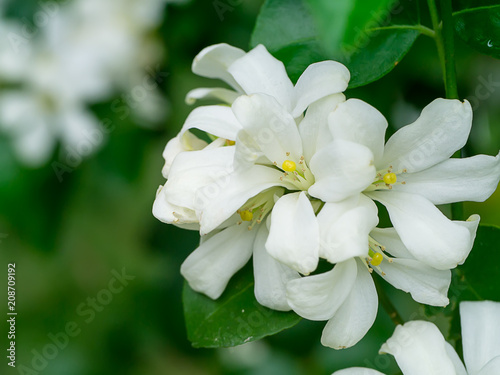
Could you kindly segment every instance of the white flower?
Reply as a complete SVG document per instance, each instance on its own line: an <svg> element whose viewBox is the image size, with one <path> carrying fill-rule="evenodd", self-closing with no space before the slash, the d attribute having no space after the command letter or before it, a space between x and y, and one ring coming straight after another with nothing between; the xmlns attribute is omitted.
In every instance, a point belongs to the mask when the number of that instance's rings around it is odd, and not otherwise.
<svg viewBox="0 0 500 375"><path fill-rule="evenodd" d="M465 363L465 367L451 345L447 343L438 328L433 323L422 321L412 321L397 327L392 337L381 347L380 352L394 355L403 375L498 375L500 367L500 302L482 301L480 302L460 302L460 309L463 351ZM376 370L363 368L352 368L335 372L334 375L384 375Z"/></svg>
<svg viewBox="0 0 500 375"><path fill-rule="evenodd" d="M164 171L169 179L157 196L153 210L156 217L165 222L190 226L199 220L201 235L209 234L237 212L243 221L248 221L251 228L259 224L270 212L276 202L263 200L268 189L280 186L296 192L278 199L270 225L270 234L266 247L272 256L305 275L317 267L319 246L319 228L314 215L320 207L319 199L311 202L305 191L315 182L303 153L303 147L311 153L326 141L316 124L323 122L322 128L327 129L327 114L346 98L341 93L347 86L350 72L342 65L331 60L311 65L302 75L295 86L290 81L282 63L271 56L262 45L247 53L224 44L206 48L195 59L192 70L199 74L224 80L237 90L203 89L203 96L198 90L197 98L224 94L233 107L218 105L196 108L188 117L176 140L167 146L164 155L166 161ZM198 128L218 138L202 150L183 153L180 142L191 128ZM286 244L275 240L279 234L289 240ZM293 221L280 223L279 217L288 217ZM300 238L297 228L305 235ZM307 115L302 115L308 106ZM307 227L309 218L312 225ZM287 213L294 210L293 216Z"/></svg>
<svg viewBox="0 0 500 375"><path fill-rule="evenodd" d="M330 147L325 147L316 154L309 164L317 182L308 189L309 194L324 201L341 201L349 197L363 194L385 205L389 213L391 221L405 245L415 258L436 268L449 269L464 262L469 252L475 233L467 230L462 224L448 220L435 206L460 201L484 201L493 193L500 179L500 155L495 157L480 155L463 159L448 159L465 144L471 128L472 111L469 103L456 100L437 99L424 108L420 117L413 123L402 128L393 135L384 146L384 138L387 122L378 111L366 103L355 99L350 99L338 105L328 118L329 129L334 140ZM344 157L350 148L356 156ZM365 160L367 156L373 164L367 168Z"/></svg>
<svg viewBox="0 0 500 375"><path fill-rule="evenodd" d="M438 270L416 259L403 244L394 228L375 228L369 234L369 258L362 256L345 260L336 264L331 271L316 275L296 279L287 283L287 296L289 304L296 313L305 318L312 320L329 320L323 331L321 341L323 345L339 349L353 346L364 336L375 320L378 304L377 292L370 274L375 271L396 288L410 293L414 300L420 303L436 306L446 306L449 302L447 295L451 280L451 270ZM476 215L466 222L460 224L474 231L480 219Z"/></svg>

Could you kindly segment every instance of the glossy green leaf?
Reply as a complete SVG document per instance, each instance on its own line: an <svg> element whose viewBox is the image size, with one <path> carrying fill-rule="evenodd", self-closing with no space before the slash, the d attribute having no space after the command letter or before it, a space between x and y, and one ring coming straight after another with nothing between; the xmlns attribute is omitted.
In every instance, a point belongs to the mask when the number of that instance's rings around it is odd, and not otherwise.
<svg viewBox="0 0 500 375"><path fill-rule="evenodd" d="M455 26L456 31L462 40L472 48L482 53L496 58L500 58L500 5L495 5L463 10L454 14Z"/></svg>
<svg viewBox="0 0 500 375"><path fill-rule="evenodd" d="M460 336L459 309L458 309L460 301L476 301L487 300L500 301L500 284L498 279L500 275L500 263L496 261L500 254L500 227L485 225L480 225L478 229L476 239L472 250L465 263L454 270L452 284L449 291L450 304L446 309L448 314L453 315L452 325L449 337L457 340Z"/></svg>
<svg viewBox="0 0 500 375"><path fill-rule="evenodd" d="M254 294L254 286L252 268L248 266L233 277L222 296L217 300L213 300L192 290L186 282L183 293L184 312L188 337L194 347L204 347L208 348L223 347L230 347L257 340L267 336L275 334L298 323L302 319L293 312L280 312L263 307L256 300Z"/></svg>
<svg viewBox="0 0 500 375"><path fill-rule="evenodd" d="M380 29L379 26L394 19L395 14L410 10L401 6L391 13L390 8L394 1L386 0L371 1L363 0L351 0L343 2L334 2L323 0L267 0L261 10L252 36L251 48L262 42L272 54L283 62L292 81L296 81L307 66L316 62L330 59L342 62L349 68L352 77L348 87L353 88L375 81L391 71L410 49L420 33L412 24Z"/></svg>

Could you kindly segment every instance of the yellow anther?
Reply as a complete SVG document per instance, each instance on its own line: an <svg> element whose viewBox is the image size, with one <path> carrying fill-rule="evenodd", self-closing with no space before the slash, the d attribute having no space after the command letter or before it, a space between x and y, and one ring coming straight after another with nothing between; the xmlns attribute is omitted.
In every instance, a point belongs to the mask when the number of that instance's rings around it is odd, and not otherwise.
<svg viewBox="0 0 500 375"><path fill-rule="evenodd" d="M253 217L253 213L249 210L245 210L240 212L240 216L243 221L252 221Z"/></svg>
<svg viewBox="0 0 500 375"><path fill-rule="evenodd" d="M378 253L374 254L370 263L374 266L378 266L382 263L383 259L383 258L382 254Z"/></svg>
<svg viewBox="0 0 500 375"><path fill-rule="evenodd" d="M226 145L228 146L232 146L235 145L235 141L234 141L227 139L226 141Z"/></svg>
<svg viewBox="0 0 500 375"><path fill-rule="evenodd" d="M296 169L296 163L290 160L285 160L282 165L282 169L287 172L294 172Z"/></svg>
<svg viewBox="0 0 500 375"><path fill-rule="evenodd" d="M394 173L386 173L383 177L383 179L384 183L388 185L395 184L397 181L397 175Z"/></svg>

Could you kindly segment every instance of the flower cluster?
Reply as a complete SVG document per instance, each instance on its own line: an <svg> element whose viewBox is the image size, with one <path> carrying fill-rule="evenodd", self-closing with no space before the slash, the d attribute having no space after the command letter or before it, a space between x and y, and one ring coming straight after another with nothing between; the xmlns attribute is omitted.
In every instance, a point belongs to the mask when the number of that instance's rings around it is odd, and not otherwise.
<svg viewBox="0 0 500 375"><path fill-rule="evenodd" d="M64 149L74 150L86 139L97 132L103 133L98 120L88 108L91 104L108 100L116 96L117 92L126 92L131 99L126 98L111 109L123 116L124 109L133 108L142 121L154 122L161 116L165 104L152 77L148 81L148 88L142 88L146 73L145 68L157 64L162 54L162 47L156 39L151 37L151 31L160 24L165 0L150 0L139 2L128 0L71 0L60 4L56 2L39 3L31 22L26 18L21 20L4 18L0 8L0 79L3 85L0 95L0 130L8 135L12 140L14 150L21 161L30 166L40 166L50 158L57 142L61 142ZM134 101L135 88L142 90L140 98ZM92 146L99 146L96 140Z"/></svg>
<svg viewBox="0 0 500 375"><path fill-rule="evenodd" d="M371 274L375 271L395 287L409 293L417 302L445 307L452 269L465 261L472 247L480 217L473 215L466 221L451 221L435 206L464 200L483 201L493 193L500 178L500 158L482 155L463 159L449 159L454 153L465 145L471 128L472 111L468 101L437 99L425 107L417 121L400 129L385 143L387 121L381 113L366 102L343 96L351 75L341 63L326 61L310 65L293 86L283 65L260 44L248 53L223 43L205 48L194 60L193 72L206 77L222 79L232 88L198 88L187 94L188 104L203 99L221 100L224 104L198 107L191 112L178 135L165 147L163 175L168 180L158 190L152 213L161 221L201 232L201 245L182 263L181 272L193 289L215 299L221 295L231 277L253 257L256 299L263 305L276 310L292 310L310 320L327 320L321 343L334 348L351 347L363 337L374 322L378 304L377 294ZM376 201L387 209L394 228L378 228L378 211ZM332 264L331 271L316 273L320 257ZM194 128L207 132L208 137L202 140L189 131Z"/></svg>

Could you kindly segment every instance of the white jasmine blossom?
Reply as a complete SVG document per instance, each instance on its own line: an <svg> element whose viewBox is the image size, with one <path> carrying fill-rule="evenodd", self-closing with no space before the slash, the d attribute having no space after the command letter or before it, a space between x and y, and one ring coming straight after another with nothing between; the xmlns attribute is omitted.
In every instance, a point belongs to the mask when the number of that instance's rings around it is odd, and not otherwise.
<svg viewBox="0 0 500 375"><path fill-rule="evenodd" d="M414 257L435 268L448 269L462 263L469 253L475 234L459 223L450 221L434 206L462 201L484 201L493 193L500 179L500 156L494 157L483 155L462 159L448 159L465 144L471 128L472 111L469 103L456 100L436 99L423 110L421 115L415 122L400 129L383 145L387 121L378 111L366 103L355 99L350 99L338 105L328 118L329 128L334 140L330 147L323 148L312 158L310 167L316 179L315 184L308 189L309 194L322 200L340 201L361 193L385 205L395 228L408 249ZM353 141L357 146L357 157L343 158ZM366 157L372 161L368 167L365 162ZM343 148L347 151L341 153L336 150Z"/></svg>
<svg viewBox="0 0 500 375"><path fill-rule="evenodd" d="M452 346L446 342L440 331L433 323L422 321L411 321L397 327L392 337L381 347L380 352L394 355L403 375L497 375L500 367L500 302L482 301L480 302L460 302L460 312L462 332L462 341L465 367ZM380 372L372 369L362 368L352 368L336 371L333 375L384 375Z"/></svg>
<svg viewBox="0 0 500 375"><path fill-rule="evenodd" d="M417 302L434 306L446 306L449 302L447 295L451 280L451 270L438 270L416 259L404 245L394 228L374 228L369 235L369 255L352 258L337 263L332 270L324 273L295 279L287 284L287 296L290 307L302 317L312 320L329 320L323 331L321 341L323 345L338 349L350 347L356 344L366 333L372 325L376 317L378 304L377 292L371 274L374 270L396 288L409 293ZM461 224L474 231L480 219L475 215L466 222Z"/></svg>
<svg viewBox="0 0 500 375"><path fill-rule="evenodd" d="M288 228L276 223L276 218L270 221L270 234L266 247L271 255L286 265L305 274L314 270L318 261L319 239L319 228L315 219L315 213L320 207L320 202L305 194L314 181L302 153L303 142L297 123L313 128L312 123L322 121L323 129L327 127L327 115L337 104L345 99L341 92L347 87L349 73L343 65L330 61L314 64L305 71L295 86L290 82L282 63L271 56L262 45L247 53L230 46L222 44L205 49L197 56L193 65L193 71L204 76L223 79L235 89L231 94L232 107L217 105L196 108L188 117L180 133L166 148L164 172L168 179L164 187L159 191L153 210L156 217L165 222L192 227L195 222L199 222L201 235L205 235L219 229L222 224L236 213L240 216L239 224L253 231L268 216L275 203L273 196L265 193L269 189L287 189L297 192L278 199L273 215L279 218L281 210L288 211L299 202L298 210ZM316 245L299 248L299 243L292 240L283 246L274 240L280 229L302 228L301 217L304 211L313 219L311 230L303 230L302 244ZM201 129L217 139L209 144L197 142L198 151L181 152L190 148L180 144L192 128ZM312 134L308 136L304 146L313 151L320 140ZM228 90L202 89L208 95L195 95L199 97L214 97L222 92L227 98ZM280 256L293 246L290 257ZM310 103L306 117L301 115ZM271 138L260 141L267 133ZM305 248L312 250L308 253L303 252ZM192 135L187 135L193 143ZM194 96L190 93L188 100Z"/></svg>

